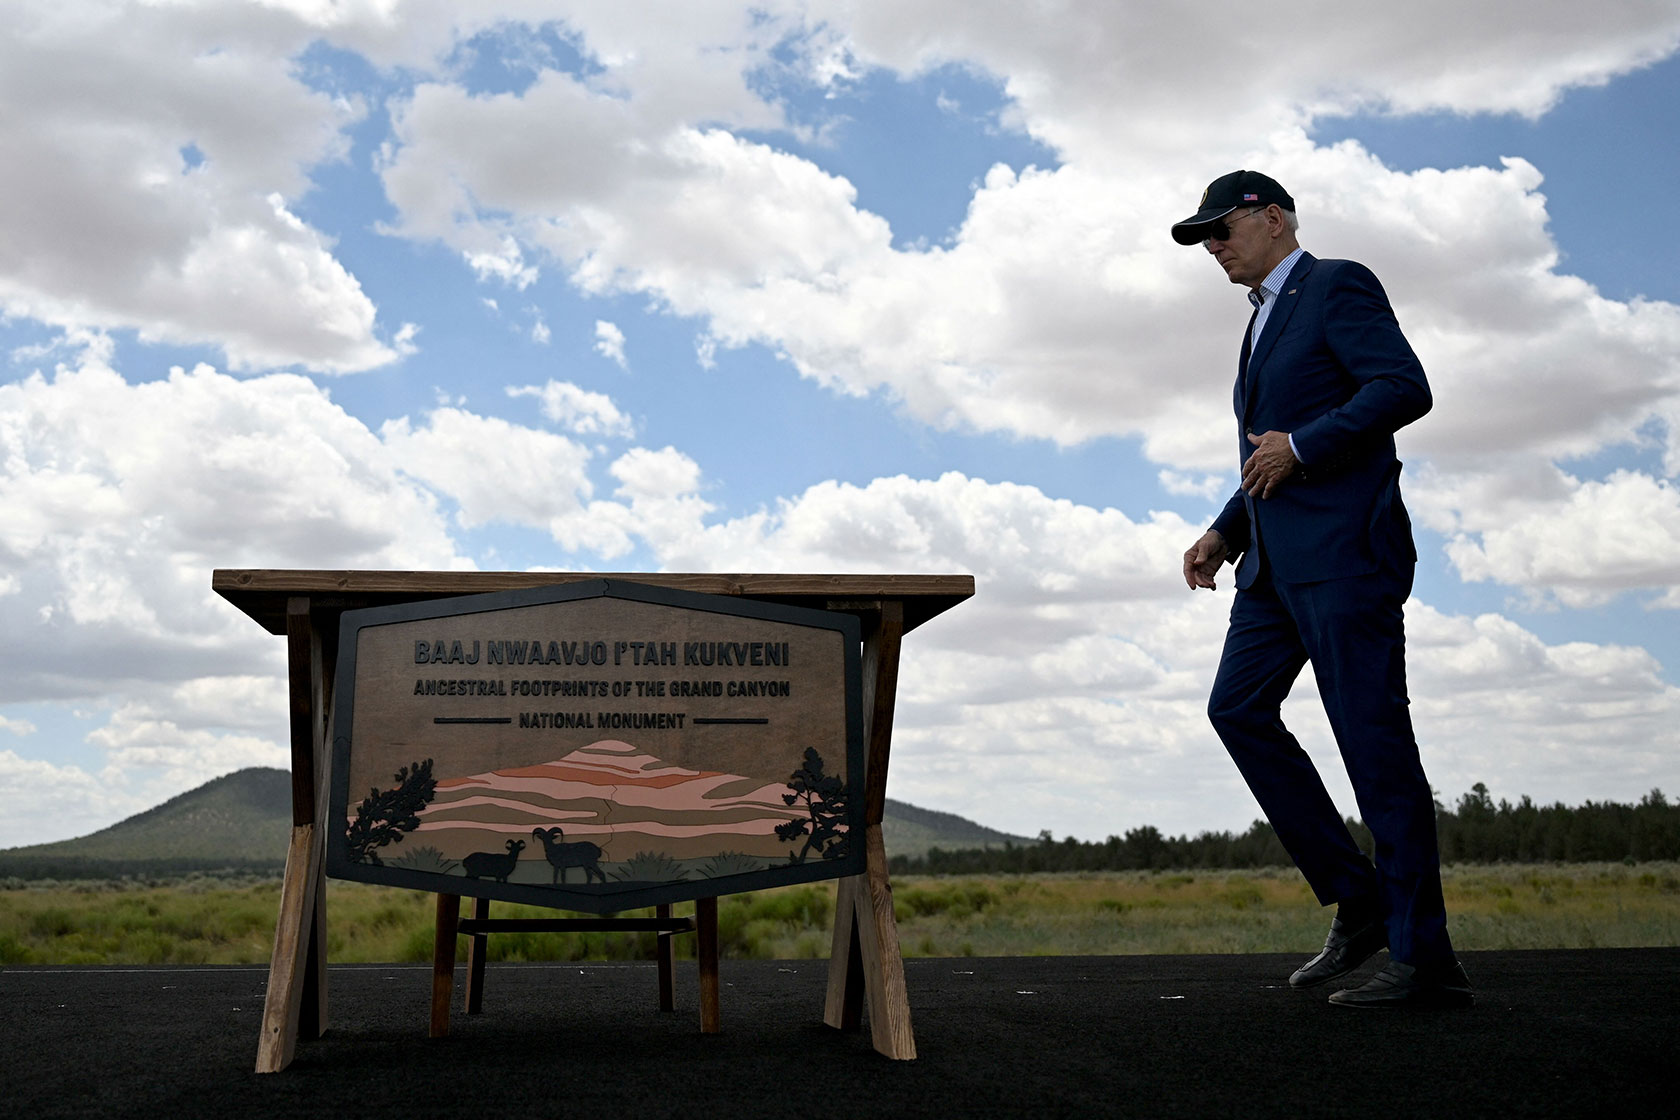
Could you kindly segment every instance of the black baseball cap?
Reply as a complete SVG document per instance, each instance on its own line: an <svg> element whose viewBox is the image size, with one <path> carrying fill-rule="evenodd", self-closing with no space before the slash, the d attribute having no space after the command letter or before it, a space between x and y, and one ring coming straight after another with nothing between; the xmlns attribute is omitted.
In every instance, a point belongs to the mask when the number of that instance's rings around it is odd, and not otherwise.
<svg viewBox="0 0 1680 1120"><path fill-rule="evenodd" d="M1292 213L1295 209L1294 199L1276 181L1258 171L1238 170L1215 179L1204 192L1198 211L1190 217L1174 225L1171 230L1175 241L1183 245L1194 245L1204 240L1211 225L1240 207L1276 205Z"/></svg>

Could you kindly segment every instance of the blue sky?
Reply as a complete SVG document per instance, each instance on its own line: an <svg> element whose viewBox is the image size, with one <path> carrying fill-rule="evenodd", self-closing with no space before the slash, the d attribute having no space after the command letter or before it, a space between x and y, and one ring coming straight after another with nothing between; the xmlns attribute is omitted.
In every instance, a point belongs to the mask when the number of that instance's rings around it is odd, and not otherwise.
<svg viewBox="0 0 1680 1120"><path fill-rule="evenodd" d="M1554 3L1340 17L1300 50L1263 25L1226 44L1214 83L1196 16L1163 40L1148 6L1063 5L1038 22L1007 6L674 5L652 20L570 4L486 3L463 15L398 4L390 21L294 0L272 5L25 4L0 41L0 79L52 111L0 117L12 159L0 263L0 583L0 790L31 807L0 824L0 846L84 833L240 765L285 765L280 645L208 593L212 567L384 567L973 572L979 595L910 638L891 795L1018 832L1099 837L1147 822L1175 832L1244 827L1257 813L1201 714L1231 592L1187 593L1177 561L1233 487L1228 386L1247 305L1202 256L1165 236L1212 177L1239 165L1270 170L1297 196L1306 248L1376 268L1431 376L1438 408L1399 438L1422 557L1411 615L1413 696L1426 768L1447 801L1482 780L1500 797L1626 800L1679 787L1680 283L1659 239L1668 185L1680 179L1680 11L1613 3L1589 15ZM1285 712L1352 812L1309 680Z"/></svg>

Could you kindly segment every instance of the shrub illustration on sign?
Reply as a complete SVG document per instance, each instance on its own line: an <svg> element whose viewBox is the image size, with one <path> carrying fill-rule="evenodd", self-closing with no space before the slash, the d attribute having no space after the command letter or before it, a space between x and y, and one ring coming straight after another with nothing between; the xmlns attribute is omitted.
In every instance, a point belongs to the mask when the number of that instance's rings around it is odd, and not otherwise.
<svg viewBox="0 0 1680 1120"><path fill-rule="evenodd" d="M418 872L434 874L449 874L458 870L461 865L459 861L448 859L437 848L427 845L416 848L410 848L402 855L392 860L390 866Z"/></svg>
<svg viewBox="0 0 1680 1120"><path fill-rule="evenodd" d="M687 870L683 864L666 853L642 850L637 852L626 861L617 876L621 881L641 883L655 883L687 878ZM764 863L760 860L754 869L763 867Z"/></svg>
<svg viewBox="0 0 1680 1120"><path fill-rule="evenodd" d="M420 826L419 814L433 800L437 785L432 773L433 759L402 767L395 775L396 787L382 792L375 787L361 803L347 833L349 857L353 862L365 862L378 866L383 864L375 849L401 840Z"/></svg>
<svg viewBox="0 0 1680 1120"><path fill-rule="evenodd" d="M735 851L724 851L709 859L699 870L700 876L706 878L720 878L748 873L764 869L768 865L764 860L749 854Z"/></svg>
<svg viewBox="0 0 1680 1120"><path fill-rule="evenodd" d="M543 843L546 857L553 869L553 885L565 884L568 868L577 867L583 869L585 885L597 878L602 884L606 884L606 877L597 864L603 854L602 847L590 842L565 842L563 830L557 826L546 829L533 829L532 835Z"/></svg>
<svg viewBox="0 0 1680 1120"><path fill-rule="evenodd" d="M778 839L790 841L806 836L805 845L796 853L790 853L792 865L802 864L814 849L825 859L843 859L849 852L850 840L847 823L849 800L845 783L841 776L826 774L822 756L813 748L806 748L803 765L790 776L788 783L791 792L782 797L786 805L804 804L806 815L775 827Z"/></svg>

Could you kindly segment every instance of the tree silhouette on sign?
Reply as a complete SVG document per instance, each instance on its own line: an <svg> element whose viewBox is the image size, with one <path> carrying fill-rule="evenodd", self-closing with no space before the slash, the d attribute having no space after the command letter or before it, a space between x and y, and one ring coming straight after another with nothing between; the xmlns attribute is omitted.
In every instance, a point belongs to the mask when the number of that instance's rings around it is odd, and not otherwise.
<svg viewBox="0 0 1680 1120"><path fill-rule="evenodd" d="M382 862L375 849L401 840L405 834L416 829L420 823L417 815L434 797L437 783L432 775L433 759L402 767L395 776L396 788L384 791L373 789L359 807L347 835L350 859L354 862L364 862L379 866Z"/></svg>
<svg viewBox="0 0 1680 1120"><path fill-rule="evenodd" d="M790 853L792 864L802 864L813 850L824 859L842 859L851 851L847 824L849 800L846 784L841 776L826 774L822 757L814 748L806 748L803 765L790 776L787 784L793 792L783 795L783 802L789 806L803 803L808 815L776 826L776 837L787 842L806 836L805 845L796 853Z"/></svg>

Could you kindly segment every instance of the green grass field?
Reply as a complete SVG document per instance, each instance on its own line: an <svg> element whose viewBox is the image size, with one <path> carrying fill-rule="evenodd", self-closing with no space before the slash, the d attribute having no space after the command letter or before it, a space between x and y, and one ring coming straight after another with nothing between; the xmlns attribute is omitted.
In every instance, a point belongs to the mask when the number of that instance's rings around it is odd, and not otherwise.
<svg viewBox="0 0 1680 1120"><path fill-rule="evenodd" d="M895 881L895 907L904 954L914 957L1188 953L1308 952L1321 943L1328 919L1292 869L1252 871L1142 872L955 877L904 876ZM280 891L278 880L241 883L191 878L172 884L13 884L0 891L0 964L267 964ZM1680 863L1637 864L1479 865L1449 867L1443 874L1453 939L1462 950L1680 946ZM329 885L329 960L334 963L425 961L432 955L433 895L333 881ZM831 883L723 897L719 907L720 945L725 957L772 959L820 958L828 955L835 886ZM651 956L652 934L502 934L489 939L491 960L603 960ZM495 917L544 916L554 912L496 903ZM692 938L678 938L679 953L692 954Z"/></svg>

